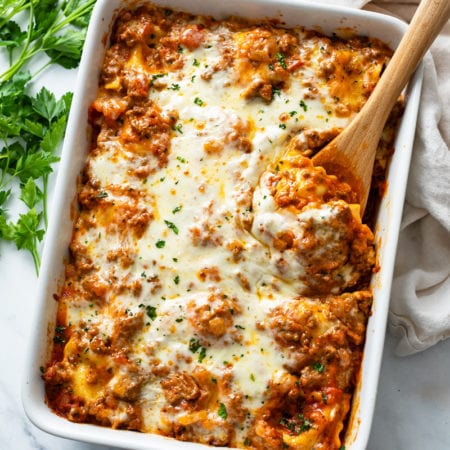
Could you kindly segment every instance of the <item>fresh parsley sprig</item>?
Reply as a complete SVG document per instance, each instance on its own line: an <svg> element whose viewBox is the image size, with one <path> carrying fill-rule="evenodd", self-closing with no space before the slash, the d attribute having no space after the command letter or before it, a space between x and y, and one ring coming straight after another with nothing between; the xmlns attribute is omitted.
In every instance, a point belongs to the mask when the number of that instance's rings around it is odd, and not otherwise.
<svg viewBox="0 0 450 450"><path fill-rule="evenodd" d="M18 249L27 249L32 255L37 272L40 262L36 244L42 240L47 222L47 193L48 177L52 171L52 164L59 160L56 151L64 135L72 94L68 93L58 100L54 95L44 87L34 96L27 95L26 84L32 76L21 72L11 80L0 84L0 137L2 145L0 149L0 237L15 243ZM19 198L29 211L20 215L16 223L7 220L8 202L12 201L17 183L19 188ZM39 224L44 221L44 228Z"/></svg>
<svg viewBox="0 0 450 450"><path fill-rule="evenodd" d="M43 70L47 65L56 63L68 69L77 67L81 56L88 22L95 0L68 0L61 3L57 0L30 0L26 1L4 0L0 6L0 37L9 54L10 68L0 75L0 81L9 80L17 73L32 59L39 54L46 53L49 59L37 72ZM24 11L28 11L29 17L27 27L24 32L12 18Z"/></svg>
<svg viewBox="0 0 450 450"><path fill-rule="evenodd" d="M37 273L40 263L38 244L43 239L47 223L47 200L48 178L52 170L52 165L58 161L57 150L64 136L72 95L69 91L59 99L44 86L36 95L30 94L33 78L50 64L58 64L65 68L73 68L78 65L84 43L87 26L95 0L2 0L0 4L0 52L6 52L8 67L0 76L0 239L13 242L18 249L26 249L31 253ZM9 207L19 200L24 211L13 221L9 216ZM27 69L30 62L40 62L43 54L47 55L46 62L32 75ZM23 29L19 23L25 24Z"/></svg>

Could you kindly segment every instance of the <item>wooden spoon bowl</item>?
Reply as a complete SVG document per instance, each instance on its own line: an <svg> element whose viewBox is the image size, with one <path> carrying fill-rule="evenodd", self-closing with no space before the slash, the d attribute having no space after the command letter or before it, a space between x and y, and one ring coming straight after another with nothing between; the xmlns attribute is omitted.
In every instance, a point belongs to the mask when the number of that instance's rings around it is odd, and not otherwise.
<svg viewBox="0 0 450 450"><path fill-rule="evenodd" d="M390 112L423 56L450 17L450 0L422 0L407 30L388 65L367 102L347 127L333 140L316 154L312 159L314 165L324 167L327 173L336 175L340 180L348 183L358 194L361 217L364 212L370 188L376 150L384 127Z"/></svg>

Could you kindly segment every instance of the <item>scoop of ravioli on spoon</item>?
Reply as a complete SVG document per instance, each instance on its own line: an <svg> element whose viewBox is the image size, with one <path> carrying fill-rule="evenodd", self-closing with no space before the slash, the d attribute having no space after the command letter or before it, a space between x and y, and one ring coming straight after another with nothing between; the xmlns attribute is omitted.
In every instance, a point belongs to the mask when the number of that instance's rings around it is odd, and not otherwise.
<svg viewBox="0 0 450 450"><path fill-rule="evenodd" d="M408 81L413 74L422 58L450 17L450 0L422 0L408 28L370 97L361 110L343 131L312 158L314 165L324 167L327 173L337 175L340 180L348 183L358 194L361 216L363 215L370 189L373 168L377 146L390 112Z"/></svg>

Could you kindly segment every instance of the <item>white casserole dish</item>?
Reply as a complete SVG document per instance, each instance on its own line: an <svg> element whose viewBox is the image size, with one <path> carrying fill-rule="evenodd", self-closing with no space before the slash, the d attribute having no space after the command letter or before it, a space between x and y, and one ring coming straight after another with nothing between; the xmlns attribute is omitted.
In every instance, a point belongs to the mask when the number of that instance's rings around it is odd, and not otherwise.
<svg viewBox="0 0 450 450"><path fill-rule="evenodd" d="M39 368L46 363L51 347L57 303L52 298L63 275L63 262L72 233L71 206L75 195L76 180L84 163L89 140L87 117L88 106L96 96L98 75L102 60L105 40L116 9L127 2L119 0L98 0L92 18L82 59L56 185L52 213L43 256L34 314L35 328L32 332L23 388L23 401L26 414L35 425L47 432L67 438L131 449L186 449L205 448L201 445L176 441L159 436L98 427L93 425L72 423L54 414L45 404L44 387ZM396 151L391 162L388 175L388 190L382 202L376 226L376 240L378 244L378 258L381 269L372 279L374 299L372 314L369 321L360 381L354 396L351 421L345 444L346 450L363 449L367 446L375 403L386 325L395 255L420 95L422 75L420 67L408 88L406 109L401 122L395 145ZM219 18L235 15L251 18L280 18L287 26L302 25L308 28L318 28L327 34L346 29L381 39L393 48L397 45L406 27L403 22L386 16L357 10L304 3L298 0L229 0L222 2L199 0L157 0L153 2L194 13L209 14Z"/></svg>

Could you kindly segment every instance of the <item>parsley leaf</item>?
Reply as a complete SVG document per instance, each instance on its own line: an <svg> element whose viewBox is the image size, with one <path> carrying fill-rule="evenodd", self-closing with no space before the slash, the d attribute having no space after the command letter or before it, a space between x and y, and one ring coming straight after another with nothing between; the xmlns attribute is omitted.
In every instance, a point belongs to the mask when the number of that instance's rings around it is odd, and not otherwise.
<svg viewBox="0 0 450 450"><path fill-rule="evenodd" d="M17 98L23 95L25 90L25 86L31 79L31 74L27 71L25 72L20 72L9 78L0 83L0 97L2 100L1 105L2 111L5 111L5 106L7 105L12 106L17 105L15 102Z"/></svg>
<svg viewBox="0 0 450 450"><path fill-rule="evenodd" d="M11 189L6 190L0 191L0 206L1 206L6 203L11 193ZM0 207L0 214L2 214L2 210Z"/></svg>
<svg viewBox="0 0 450 450"><path fill-rule="evenodd" d="M59 144L62 140L64 136L66 127L66 123L67 119L66 115L63 115L51 125L44 135L41 144L41 148L45 151L49 153L53 153L57 148Z"/></svg>
<svg viewBox="0 0 450 450"><path fill-rule="evenodd" d="M206 356L206 349L205 347L201 347L198 359L198 363L199 362L201 363Z"/></svg>
<svg viewBox="0 0 450 450"><path fill-rule="evenodd" d="M322 373L324 371L325 367L322 363L318 362L315 362L312 367L313 367L313 369L319 373Z"/></svg>
<svg viewBox="0 0 450 450"><path fill-rule="evenodd" d="M49 174L52 172L51 164L58 161L60 158L42 150L37 152L21 156L17 162L14 175L20 179L20 181L25 182L30 178L36 179Z"/></svg>
<svg viewBox="0 0 450 450"><path fill-rule="evenodd" d="M42 197L42 193L31 176L26 183L22 186L21 191L20 198L26 205L30 209L34 208L41 199Z"/></svg>
<svg viewBox="0 0 450 450"><path fill-rule="evenodd" d="M170 229L177 235L179 234L179 230L175 224L167 220L164 220L164 222L167 226Z"/></svg>
<svg viewBox="0 0 450 450"><path fill-rule="evenodd" d="M227 419L227 413L226 406L222 403L220 403L218 411L218 415L223 419Z"/></svg>
<svg viewBox="0 0 450 450"><path fill-rule="evenodd" d="M62 36L52 36L47 39L44 44L46 49L45 52L51 58L52 62L56 63L68 69L77 67L80 60L85 38L85 31L73 30L69 30Z"/></svg>
<svg viewBox="0 0 450 450"><path fill-rule="evenodd" d="M285 60L284 55L280 53L277 53L277 59L281 67L286 70L287 68L287 66Z"/></svg>
<svg viewBox="0 0 450 450"><path fill-rule="evenodd" d="M202 346L199 340L194 338L191 338L189 342L188 349L193 353L197 353L199 350L198 362L202 362L206 356L206 347Z"/></svg>
<svg viewBox="0 0 450 450"><path fill-rule="evenodd" d="M49 91L44 87L42 87L39 93L32 100L32 104L33 110L37 112L41 116L46 119L49 123L55 118L59 117L65 110L65 105L63 101L56 101L55 95Z"/></svg>
<svg viewBox="0 0 450 450"><path fill-rule="evenodd" d="M158 240L157 242L156 240L155 246L158 248L164 248L165 246L165 241L163 240Z"/></svg>
<svg viewBox="0 0 450 450"><path fill-rule="evenodd" d="M26 213L20 215L16 224L12 223L8 224L4 216L0 216L0 235L6 240L13 241L18 249L27 249L32 255L36 271L38 271L40 263L40 258L37 249L37 243L42 241L45 231L39 228L42 213L37 213L36 209L32 208Z"/></svg>
<svg viewBox="0 0 450 450"><path fill-rule="evenodd" d="M192 353L196 353L201 347L201 344L199 340L194 338L191 338L189 342L189 349Z"/></svg>
<svg viewBox="0 0 450 450"><path fill-rule="evenodd" d="M27 34L25 31L22 31L18 24L14 21L10 20L3 25L0 29L0 46L4 46L7 50L9 54L9 58L11 62L14 49L20 46L26 38Z"/></svg>
<svg viewBox="0 0 450 450"><path fill-rule="evenodd" d="M156 311L156 307L149 305L148 305L144 308L146 309L146 313L149 318L154 321L156 319L157 315Z"/></svg>
<svg viewBox="0 0 450 450"><path fill-rule="evenodd" d="M34 24L33 31L33 38L37 39L47 30L51 29L51 27L57 18L59 9L57 0L40 0L39 3L35 9L32 4L30 8Z"/></svg>

